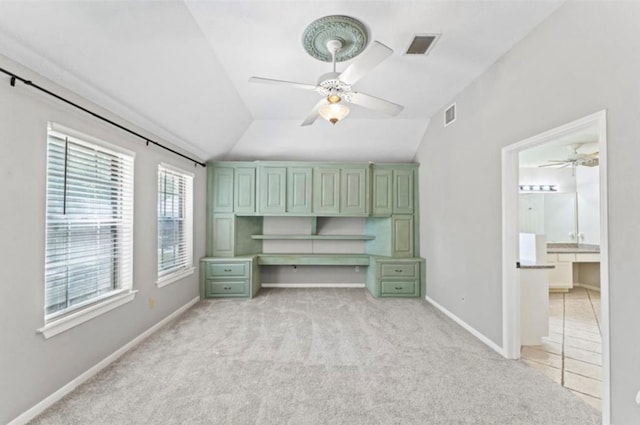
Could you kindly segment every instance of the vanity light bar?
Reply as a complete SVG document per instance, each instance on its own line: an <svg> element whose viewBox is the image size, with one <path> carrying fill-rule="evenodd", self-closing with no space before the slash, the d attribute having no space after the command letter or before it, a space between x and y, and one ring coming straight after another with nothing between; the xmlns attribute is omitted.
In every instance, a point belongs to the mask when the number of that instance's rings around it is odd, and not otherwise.
<svg viewBox="0 0 640 425"><path fill-rule="evenodd" d="M520 185L519 187L520 191L524 191L526 192L530 191L543 192L555 192L559 191L557 185Z"/></svg>

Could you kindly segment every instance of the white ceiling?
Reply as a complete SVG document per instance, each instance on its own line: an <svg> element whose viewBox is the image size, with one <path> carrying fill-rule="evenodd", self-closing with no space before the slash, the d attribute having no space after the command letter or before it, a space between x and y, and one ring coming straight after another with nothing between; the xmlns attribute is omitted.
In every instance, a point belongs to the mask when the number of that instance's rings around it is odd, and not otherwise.
<svg viewBox="0 0 640 425"><path fill-rule="evenodd" d="M576 152L580 154L593 154L599 152L599 129L595 124L559 137L544 144L519 152L519 167L538 167L549 163L549 161L558 160L562 161L568 159L572 154Z"/></svg>
<svg viewBox="0 0 640 425"><path fill-rule="evenodd" d="M411 161L433 115L559 6L563 1L339 1L64 1L4 1L0 1L0 52L69 89L205 159L301 159L399 161ZM250 75L315 84L319 75L331 70L330 64L311 58L302 47L301 36L306 26L317 18L334 14L349 15L362 21L369 30L369 40L379 40L396 52L355 85L356 90L406 106L396 118L353 106L349 117L334 127L321 119L308 128L299 126L319 97L313 92L248 83ZM415 33L438 33L443 34L429 55L416 57L402 55ZM351 61L338 64L338 72L344 69ZM441 125L439 116L431 125Z"/></svg>

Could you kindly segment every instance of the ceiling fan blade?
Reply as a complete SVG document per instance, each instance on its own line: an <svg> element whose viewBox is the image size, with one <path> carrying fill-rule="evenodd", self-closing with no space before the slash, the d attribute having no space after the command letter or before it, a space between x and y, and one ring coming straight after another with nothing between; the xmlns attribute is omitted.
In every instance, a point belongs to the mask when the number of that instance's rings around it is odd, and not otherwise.
<svg viewBox="0 0 640 425"><path fill-rule="evenodd" d="M321 106L325 104L327 102L325 98L322 98L312 109L308 116L307 117L300 126L307 126L313 124L318 117L319 117L319 113L318 112Z"/></svg>
<svg viewBox="0 0 640 425"><path fill-rule="evenodd" d="M392 49L377 41L374 41L370 47L353 63L337 78L347 84L352 85L372 70L376 66L393 53Z"/></svg>
<svg viewBox="0 0 640 425"><path fill-rule="evenodd" d="M314 90L318 87L316 85L280 80L271 79L259 77L250 77L249 82L255 83L270 84L282 86L287 86L292 88L296 88L308 90Z"/></svg>
<svg viewBox="0 0 640 425"><path fill-rule="evenodd" d="M403 106L381 99L365 94L356 92L352 92L350 98L350 103L362 106L366 108L375 110L383 112L390 115L394 116L401 112L404 108Z"/></svg>

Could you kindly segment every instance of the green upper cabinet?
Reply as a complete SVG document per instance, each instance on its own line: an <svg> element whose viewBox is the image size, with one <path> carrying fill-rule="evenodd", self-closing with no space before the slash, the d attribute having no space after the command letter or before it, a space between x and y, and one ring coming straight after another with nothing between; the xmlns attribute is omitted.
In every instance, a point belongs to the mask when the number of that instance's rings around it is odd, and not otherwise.
<svg viewBox="0 0 640 425"><path fill-rule="evenodd" d="M255 167L239 167L235 169L234 200L234 211L238 214L254 214L256 211L256 171Z"/></svg>
<svg viewBox="0 0 640 425"><path fill-rule="evenodd" d="M313 213L319 215L336 215L340 213L340 168L334 168L316 167L313 171Z"/></svg>
<svg viewBox="0 0 640 425"><path fill-rule="evenodd" d="M213 212L233 212L234 208L233 196L234 194L234 168L228 167L215 167L212 172L213 198Z"/></svg>
<svg viewBox="0 0 640 425"><path fill-rule="evenodd" d="M293 214L310 214L312 209L312 168L308 167L287 167L287 212Z"/></svg>
<svg viewBox="0 0 640 425"><path fill-rule="evenodd" d="M340 214L364 216L368 215L368 192L369 166L355 168L343 168L340 172Z"/></svg>
<svg viewBox="0 0 640 425"><path fill-rule="evenodd" d="M393 172L393 214L413 214L414 210L414 169L395 169Z"/></svg>
<svg viewBox="0 0 640 425"><path fill-rule="evenodd" d="M286 185L287 167L259 166L259 192L258 197L259 201L258 210L258 214L281 214L286 212Z"/></svg>
<svg viewBox="0 0 640 425"><path fill-rule="evenodd" d="M392 197L393 179L393 170L388 168L377 168L374 166L372 173L372 216L387 217L391 215L393 211Z"/></svg>

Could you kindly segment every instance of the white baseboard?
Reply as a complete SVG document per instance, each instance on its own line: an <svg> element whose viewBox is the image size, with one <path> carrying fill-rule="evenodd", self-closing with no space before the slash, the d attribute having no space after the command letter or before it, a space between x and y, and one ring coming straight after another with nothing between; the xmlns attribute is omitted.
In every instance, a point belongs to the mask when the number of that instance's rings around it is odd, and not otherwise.
<svg viewBox="0 0 640 425"><path fill-rule="evenodd" d="M23 413L6 425L21 425L26 424L40 414L49 407L61 399L82 384L94 376L102 370L163 326L187 310L200 300L199 295L148 329L92 367L34 406Z"/></svg>
<svg viewBox="0 0 640 425"><path fill-rule="evenodd" d="M574 286L585 288L590 290L600 292L600 287L584 284L578 283L574 283Z"/></svg>
<svg viewBox="0 0 640 425"><path fill-rule="evenodd" d="M362 283L299 283L262 283L260 287L269 288L364 288L366 284Z"/></svg>
<svg viewBox="0 0 640 425"><path fill-rule="evenodd" d="M425 299L428 302L470 333L499 354L504 357L506 357L504 349L496 344L488 338L472 327L461 319L432 299L426 295Z"/></svg>

